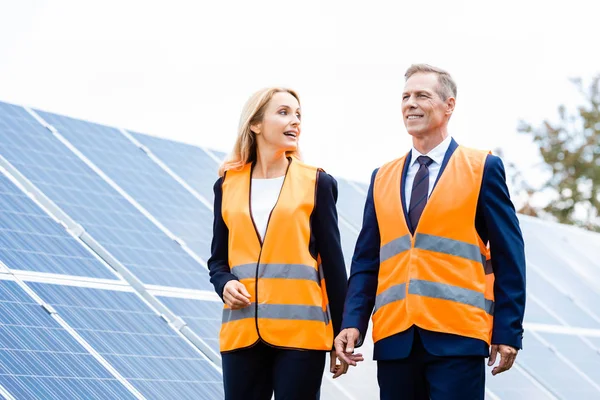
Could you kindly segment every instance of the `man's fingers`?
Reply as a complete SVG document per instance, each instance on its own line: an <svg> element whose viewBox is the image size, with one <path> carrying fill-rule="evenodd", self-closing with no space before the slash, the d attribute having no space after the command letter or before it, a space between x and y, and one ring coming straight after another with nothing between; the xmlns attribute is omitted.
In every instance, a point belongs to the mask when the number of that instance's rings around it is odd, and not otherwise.
<svg viewBox="0 0 600 400"><path fill-rule="evenodd" d="M342 334L340 334L335 338L334 343L336 354L339 355L343 353L344 349L344 345L345 343Z"/></svg>
<svg viewBox="0 0 600 400"><path fill-rule="evenodd" d="M491 347L489 360L488 362L488 366L491 366L495 364L498 350L498 346L496 345L492 345Z"/></svg>
<svg viewBox="0 0 600 400"><path fill-rule="evenodd" d="M358 362L364 361L364 358L362 354L361 353L357 353L357 354L348 355L348 357L352 359L353 361Z"/></svg>
<svg viewBox="0 0 600 400"><path fill-rule="evenodd" d="M516 352L509 348L501 352L501 357L499 365L492 370L492 375L496 375L500 373L504 372L510 369L514 363L516 356Z"/></svg>
<svg viewBox="0 0 600 400"><path fill-rule="evenodd" d="M349 330L346 336L347 338L345 353L350 354L354 353L354 347L358 337L355 331L351 330L350 332Z"/></svg>

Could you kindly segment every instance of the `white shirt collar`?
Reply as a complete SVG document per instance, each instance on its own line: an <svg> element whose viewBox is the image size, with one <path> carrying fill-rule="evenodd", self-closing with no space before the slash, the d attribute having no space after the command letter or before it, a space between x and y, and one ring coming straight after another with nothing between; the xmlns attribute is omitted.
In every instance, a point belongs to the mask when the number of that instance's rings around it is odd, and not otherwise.
<svg viewBox="0 0 600 400"><path fill-rule="evenodd" d="M422 154L417 150L413 146L411 156L411 165L417 162L417 158L420 156L425 155L429 157L436 163L440 166L442 164L444 157L450 145L452 138L449 134L445 139L427 154Z"/></svg>

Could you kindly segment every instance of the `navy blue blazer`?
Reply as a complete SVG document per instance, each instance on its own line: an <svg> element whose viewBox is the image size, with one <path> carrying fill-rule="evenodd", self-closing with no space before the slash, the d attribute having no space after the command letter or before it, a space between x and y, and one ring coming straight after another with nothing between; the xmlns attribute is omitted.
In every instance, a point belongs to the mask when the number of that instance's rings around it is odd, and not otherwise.
<svg viewBox="0 0 600 400"><path fill-rule="evenodd" d="M339 333L347 287L347 275L341 245L336 204L338 193L336 180L327 173L319 171L316 193L316 203L310 218L311 234L309 245L309 250L312 256L317 260L317 254L321 255L321 260L326 286L335 337ZM214 186L214 213L213 236L211 247L212 254L207 263L209 270L210 279L214 286L216 293L222 298L225 284L229 281L237 278L231 272L228 260L228 244L229 230L222 217L222 188L223 178L219 178Z"/></svg>
<svg viewBox="0 0 600 400"><path fill-rule="evenodd" d="M500 158L489 154L486 159L482 184L478 201L475 224L477 232L485 243L489 240L495 279L494 292L495 298L494 321L492 337L492 344L505 344L520 349L522 346L523 322L525 302L525 264L524 243L515 210L510 198L506 183L504 167ZM375 302L379 265L380 235L373 200L373 185L378 169L373 172L365 206L362 228L358 238L352 262L342 325L342 329L351 327L358 328L361 333L361 341L365 337L368 324ZM419 334L426 349L429 353L439 356L489 356L489 348L483 340L455 335L429 331L413 326L407 330L376 342L374 350L374 359L379 360L401 359L407 357L411 351L414 335ZM404 164L401 194L402 204L406 220L409 221L405 204L405 192L404 183L411 157L410 151ZM458 146L453 139L444 157L440 171L435 183L437 184L451 156Z"/></svg>

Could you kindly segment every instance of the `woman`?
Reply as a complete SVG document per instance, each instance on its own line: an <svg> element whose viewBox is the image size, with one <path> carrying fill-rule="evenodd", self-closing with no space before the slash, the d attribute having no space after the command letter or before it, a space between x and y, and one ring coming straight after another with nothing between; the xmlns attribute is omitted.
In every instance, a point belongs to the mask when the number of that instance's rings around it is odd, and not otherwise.
<svg viewBox="0 0 600 400"><path fill-rule="evenodd" d="M299 161L298 142L301 132L301 115L298 95L290 89L272 88L259 91L248 100L242 112L237 140L230 158L220 168L220 179L215 183L214 228L211 257L208 262L211 279L216 291L225 303L220 337L225 393L226 399L271 399L274 391L276 399L317 399L325 362L325 351L331 351L331 371L336 378L347 371L348 364L336 365L336 353L331 350L333 337L339 332L346 290L347 277L341 248L336 209L337 183L329 174Z"/></svg>

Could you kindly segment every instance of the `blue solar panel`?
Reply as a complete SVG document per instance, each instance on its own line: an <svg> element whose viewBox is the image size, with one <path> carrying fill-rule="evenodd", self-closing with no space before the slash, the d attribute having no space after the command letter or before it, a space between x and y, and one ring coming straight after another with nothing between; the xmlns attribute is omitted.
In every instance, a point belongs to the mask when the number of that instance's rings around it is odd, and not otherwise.
<svg viewBox="0 0 600 400"><path fill-rule="evenodd" d="M62 226L57 223L9 180L5 175L0 175L0 260L8 267L15 270L23 270L109 279L118 279L115 275L70 235Z"/></svg>
<svg viewBox="0 0 600 400"><path fill-rule="evenodd" d="M569 325L576 327L600 329L600 321L595 319L588 313L583 310L567 296L561 293L552 285L542 278L537 271L530 269L527 273L528 280L527 282L529 294L533 295L537 298Z"/></svg>
<svg viewBox="0 0 600 400"><path fill-rule="evenodd" d="M486 366L486 387L495 395L501 399L512 400L538 400L551 398L546 391L534 380L527 377L519 368L515 366L510 370L495 376L491 376L491 368Z"/></svg>
<svg viewBox="0 0 600 400"><path fill-rule="evenodd" d="M135 145L117 129L84 121L35 110L43 119L54 127L71 143L173 233L184 240L189 247L206 260L210 257L210 242L212 238L212 211L201 202Z"/></svg>
<svg viewBox="0 0 600 400"><path fill-rule="evenodd" d="M587 340L574 335L544 333L540 332L539 335L550 343L560 352L564 355L578 368L596 382L600 382L600 354L592 343ZM596 395L600 398L600 392Z"/></svg>
<svg viewBox="0 0 600 400"><path fill-rule="evenodd" d="M74 329L125 378L148 399L173 399L177 398L198 399L223 399L221 376L214 366L171 328L136 295L130 292L55 285L40 283L29 284L37 294L56 309L59 315Z"/></svg>
<svg viewBox="0 0 600 400"><path fill-rule="evenodd" d="M563 325L561 321L551 314L549 310L536 298L535 299L528 295L526 302L525 316L524 320L528 323L546 324L557 325Z"/></svg>
<svg viewBox="0 0 600 400"><path fill-rule="evenodd" d="M561 359L560 359L555 350L550 348L533 335L529 334L526 339L526 347L524 351L519 352L517 360L524 368L546 387L549 388L560 397L567 399L590 399L599 398L600 393L592 384L573 369ZM564 356L570 357L570 354L564 354Z"/></svg>
<svg viewBox="0 0 600 400"><path fill-rule="evenodd" d="M0 280L0 383L15 399L131 399L136 398L86 350L53 318L37 303L20 288L16 282Z"/></svg>
<svg viewBox="0 0 600 400"><path fill-rule="evenodd" d="M160 296L159 300L168 308L183 319L194 333L206 342L215 352L219 353L219 332L221 324L222 310L222 303L203 300L184 298Z"/></svg>
<svg viewBox="0 0 600 400"><path fill-rule="evenodd" d="M79 158L36 121L23 108L0 102L0 153L62 209L85 228L98 242L146 284L151 284L212 290L206 269L187 254L184 250L161 231L147 218L92 170L85 165Z"/></svg>
<svg viewBox="0 0 600 400"><path fill-rule="evenodd" d="M159 138L137 133L132 133L132 136L149 149L172 170L194 189L212 204L214 195L213 190L213 186L219 175L217 175L219 164L202 149L200 147Z"/></svg>

